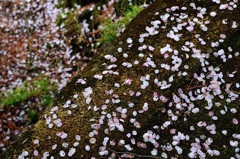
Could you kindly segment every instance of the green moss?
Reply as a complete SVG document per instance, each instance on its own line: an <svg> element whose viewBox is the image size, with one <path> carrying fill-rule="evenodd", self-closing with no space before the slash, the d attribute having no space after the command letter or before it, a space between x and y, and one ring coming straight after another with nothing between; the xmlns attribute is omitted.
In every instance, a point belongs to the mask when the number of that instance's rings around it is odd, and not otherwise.
<svg viewBox="0 0 240 159"><path fill-rule="evenodd" d="M119 0L114 6L116 10L117 15L121 16L122 15L123 15L125 11L131 9L131 5L137 5L148 4L152 1L150 0L132 0L131 3L127 0Z"/></svg>
<svg viewBox="0 0 240 159"><path fill-rule="evenodd" d="M135 5L131 5L128 10L127 9L117 21L113 20L112 17L104 17L100 22L100 27L99 27L102 31L100 34L100 38L96 40L102 44L106 44L105 43L114 41L122 31L122 29L126 29L125 28L130 22L139 12L143 10L143 7L142 7Z"/></svg>
<svg viewBox="0 0 240 159"><path fill-rule="evenodd" d="M38 96L38 95L47 97L46 98L46 101L49 101L49 96L47 92L51 90L52 91L56 91L57 87L57 85L52 84L49 78L39 76L38 78L34 78L33 80L25 82L23 86L19 88L15 88L12 92L1 92L0 97L1 98L0 103L1 107L6 106L16 105L16 104L24 101L29 99L33 96ZM49 87L46 87L47 86Z"/></svg>

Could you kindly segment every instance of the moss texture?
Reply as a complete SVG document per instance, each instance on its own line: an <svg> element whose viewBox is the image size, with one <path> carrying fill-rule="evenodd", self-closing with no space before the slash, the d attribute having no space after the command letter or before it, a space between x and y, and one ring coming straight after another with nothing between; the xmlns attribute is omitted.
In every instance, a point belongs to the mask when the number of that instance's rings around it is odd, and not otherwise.
<svg viewBox="0 0 240 159"><path fill-rule="evenodd" d="M117 104L109 103L105 111L110 113L116 111L116 107L129 108L127 103L131 102L135 104L134 110L141 110L144 103L147 102L149 106L148 111L138 115L136 119L141 124L141 128L137 129L138 133L136 137L139 141L143 141L142 136L148 129L160 135L159 145L164 145L172 142L172 136L169 132L170 128L174 128L181 132L190 136L190 141L182 141L180 145L185 153L178 155L175 149L167 153L171 156L182 158L188 158L189 149L195 138L203 134L208 134L214 139L211 149L218 149L224 157L228 158L235 155L233 147L228 146L224 149L223 145L229 145L229 139L233 139L232 133L240 133L239 125L230 124L233 117L240 119L239 113L233 114L228 111L227 115L216 114L220 120L214 121L207 115L207 111L202 111L199 113L188 116L186 121L183 120L184 115L179 114L179 120L174 124L163 130L156 130L152 129L152 125L161 125L169 118L167 114L162 112L163 108L168 109L168 102L164 103L159 101L155 102L152 100L153 96L153 91L170 99L173 93L177 94L178 88L182 88L185 92L194 91L203 86L192 78L195 72L200 73L201 66L198 60L191 57L191 52L189 52L189 58L185 58L179 70L188 72L188 75L183 78L178 77L177 72L173 72L162 69L158 75L155 75L153 67L140 67L147 59L138 57L138 47L142 45L138 40L140 35L146 32L146 26L151 26L150 21L157 20L161 14L165 13L167 7L176 6L184 6L189 7L189 3L193 0L155 0L149 7L142 11L138 17L133 19L123 34L115 41L106 45L92 61L90 61L82 73L78 75L60 92L51 105L47 107L44 114L51 116L50 111L54 106L58 106L57 117L62 120L63 126L59 128L55 126L51 129L47 127L45 118L43 116L36 125L30 130L23 133L21 137L2 154L1 153L0 158L12 158L21 154L23 150L27 151L32 158L34 150L38 150L39 156L33 158L41 158L43 153L48 151L50 156L59 157L59 150L65 150L66 154L75 141L75 135L80 135L81 139L75 153L72 158L90 158L93 156L100 159L98 152L105 136L104 129L109 127L104 120L104 123L98 131L98 135L96 136L97 142L92 145L89 142L89 132L92 132L91 124L96 123L102 114L98 111L88 110L89 105L100 107L105 104L106 100L112 98L104 93L107 90L113 89L113 94L119 95L121 102ZM181 46L185 44L185 41L192 41L197 49L201 49L202 52L208 52L212 41L216 41L220 34L225 34L228 38L220 47L227 51L227 46L232 46L234 52L240 49L240 46L234 41L239 41L239 32L232 28L230 22L235 21L240 22L240 10L234 10L231 12L222 12L217 13L217 17L207 17L210 22L207 33L203 31L199 28L195 27L194 31L190 33L185 31L178 33L183 35L179 42L176 43L173 39L166 38L166 34L171 30L171 27L161 30L159 34L145 38L144 44L155 47L155 51L141 51L146 56L152 53L156 64L167 63L171 63L171 59L164 59L159 50L167 45L165 44L171 44L171 48L179 51L179 57L186 57L186 52L181 51ZM124 132L121 132L116 129L108 133L109 141L113 140L117 142L114 147L107 144L107 150L126 151L123 146L118 145L119 140L124 139L126 144L130 142L130 138L126 138L126 134L136 129L133 124L129 122L130 118L134 118L132 109L128 109L126 119L124 124ZM141 82L139 81L140 77L148 75L153 76L160 80L167 80L171 75L175 76L170 89L166 90L160 90L151 80L147 89L141 90L140 88ZM112 64L103 57L109 54L119 59L114 63L119 66L113 71L118 71L120 75L116 76L109 74L104 76L102 80L98 80L92 77L96 74L99 74L107 68L101 63ZM201 120L206 121L209 126L214 122L219 130L229 124L227 137L219 133L212 135L204 127L199 127L193 132L189 130L190 126ZM224 64L220 58L210 58L209 61L220 67L224 74L239 69L240 58L234 57ZM142 155L150 155L153 148L152 144L146 142L147 146L146 150L135 145L132 152ZM211 0L195 1L196 6L204 6L209 11L217 10L217 7ZM229 108L237 108L239 111L239 104L237 101L227 104L225 100L215 97L212 103L219 102L225 105ZM93 91L91 95L92 100L88 106L85 102L83 92L86 87L92 87ZM67 114L67 109L62 107L68 99L79 106L75 109L69 108L72 112L72 116ZM225 78L225 83L235 83L240 80L239 70L233 78ZM127 69L126 67L122 66L122 62L128 62L132 63L137 59L139 64ZM207 42L206 46L201 45L194 37L196 33L200 34L202 39ZM194 103L196 107L203 108L208 105L203 99L202 101ZM59 132L64 132L69 135L65 140L55 135ZM135 92L140 91L143 94L138 97L129 95L130 90ZM133 45L131 49L127 47L126 40L130 37L133 41ZM76 80L86 78L86 85L76 84ZM225 26L220 21L229 16L229 23ZM132 81L132 85L122 85L125 80L130 78ZM196 11L189 8L188 15L195 15ZM63 142L67 142L70 146L66 149L61 146ZM53 151L51 147L55 142L59 146ZM122 53L128 52L128 59L123 58ZM38 139L40 146L32 143L34 139ZM119 88L114 87L114 83L118 83L123 86ZM169 21L168 26L176 25L176 22ZM90 151L85 151L85 145L90 145ZM121 47L123 50L121 54L116 50ZM184 69L183 65L189 65L189 70ZM72 98L74 94L80 95L77 99ZM94 122L89 122L93 118L97 120ZM121 114L117 113L117 117L121 118ZM235 88L235 92L240 92L240 90ZM189 16L186 21L194 16ZM154 15L158 11L159 15ZM213 55L213 51L208 53ZM220 130L215 131L220 132Z"/></svg>

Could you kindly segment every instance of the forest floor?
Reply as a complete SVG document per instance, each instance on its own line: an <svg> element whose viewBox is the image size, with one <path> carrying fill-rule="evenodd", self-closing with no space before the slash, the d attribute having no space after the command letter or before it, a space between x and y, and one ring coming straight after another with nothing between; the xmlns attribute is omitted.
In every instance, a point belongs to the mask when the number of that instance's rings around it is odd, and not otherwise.
<svg viewBox="0 0 240 159"><path fill-rule="evenodd" d="M17 0L13 1L0 1L0 71L0 153L6 149L10 144L14 142L23 131L27 130L36 123L41 116L44 110L51 102L57 93L77 74L81 71L92 58L96 55L98 50L107 43L115 40L120 34L128 23L146 6L127 4L125 9L118 10L113 8L117 4L115 0L109 1L104 4L92 2L93 3L82 5L76 4L69 1L69 4L65 4L65 1L21 1ZM120 1L119 5L126 2ZM117 11L121 11L121 15Z"/></svg>

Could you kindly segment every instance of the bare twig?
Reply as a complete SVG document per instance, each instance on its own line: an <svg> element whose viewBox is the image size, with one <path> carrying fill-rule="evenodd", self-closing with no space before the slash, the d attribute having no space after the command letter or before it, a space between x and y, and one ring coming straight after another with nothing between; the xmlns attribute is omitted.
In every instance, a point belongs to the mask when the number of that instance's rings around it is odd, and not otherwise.
<svg viewBox="0 0 240 159"><path fill-rule="evenodd" d="M129 154L140 157L145 158L151 158L162 159L162 157L158 157L148 156L144 156L137 154L129 152L120 152L109 149L109 151L111 151L115 153L116 155L119 154L125 154L123 153L128 154Z"/></svg>
<svg viewBox="0 0 240 159"><path fill-rule="evenodd" d="M186 95L194 79L194 77L193 77L190 84L189 85L186 92L185 91L185 95Z"/></svg>

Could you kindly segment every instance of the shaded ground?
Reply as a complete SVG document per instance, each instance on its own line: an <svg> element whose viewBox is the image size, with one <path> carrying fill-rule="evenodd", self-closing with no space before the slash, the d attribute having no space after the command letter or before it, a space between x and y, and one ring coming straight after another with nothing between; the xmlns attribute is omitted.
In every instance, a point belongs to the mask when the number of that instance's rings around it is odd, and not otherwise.
<svg viewBox="0 0 240 159"><path fill-rule="evenodd" d="M128 25L126 30L117 40L105 46L93 60L89 62L86 68L79 74L59 93L50 106L47 107L40 121L27 131L1 155L2 158L23 155L28 151L28 157L33 156L37 150L39 159L44 154L58 158L66 152L64 156L76 149L73 158L89 158L93 157L100 158L99 151L104 154L103 158L120 151L127 153L127 149L138 157L144 155L152 156L156 150L158 157L164 156L182 158L205 156L213 158L226 157L239 156L236 149L239 145L230 142L239 141L239 123L235 121L239 119L239 88L236 83L240 81L238 47L237 43L239 34L238 29L231 27L234 21L239 22L240 14L238 8L231 11L219 11L218 5L211 1L195 2L196 6L206 7L208 12L217 11L217 17L208 16L198 21L211 21L207 24L208 31L201 30L202 26L197 24L192 32L188 32L185 28L174 34L182 34L180 41L165 37L178 23L170 20L165 23L158 16L166 14L166 9L172 6L187 7L187 11L175 10L174 15L184 12L189 16L181 22L193 21L193 17L197 15L198 11L189 6L190 1L155 1L155 2L142 12ZM147 32L145 26L151 26L150 21L161 20L160 28L154 28L160 33L155 35L144 38L144 42L139 42L140 35ZM187 41L191 42L202 52L188 51L183 51ZM228 37L217 47L212 47L211 43L219 40L221 33ZM179 68L173 71L167 69L167 64L172 67L178 63L172 63L174 57L181 62ZM155 134L151 141L156 141L154 145L143 138L146 133ZM161 49L165 48L168 43L172 49L179 53L170 52L162 53ZM221 49L225 50L226 56L218 57L213 56ZM117 58L117 62L112 62L103 56L112 55ZM120 75L107 74L103 75L105 70L112 70ZM127 38L133 39L133 47L128 47ZM97 74L103 76L102 81L92 77ZM199 34L205 44L201 44L195 34ZM229 16L228 24L222 24L222 20ZM56 119L61 119L59 123L54 121L53 113L57 115ZM106 68L113 64L117 64L117 68ZM86 80L86 84L79 83L78 79ZM153 101L155 91L159 100ZM168 89L162 88L168 86L163 81L171 85ZM58 111L51 110L58 105ZM63 143L68 143L68 147L64 148ZM49 128L49 123L53 123L53 128ZM56 143L57 147L54 151L52 147ZM227 134L222 133L222 130L227 130ZM32 144L38 139L39 144ZM139 53L143 53L143 57L139 57ZM119 83L120 87L116 87L115 83ZM81 135L80 141L76 135ZM104 138L109 136L109 142ZM83 96L84 92L90 96ZM70 104L77 104L76 108ZM172 17L173 12L168 12ZM155 73L157 68L160 73ZM87 104L90 97L91 103ZM161 139L156 139L158 134ZM62 122L62 126L56 125ZM132 137L126 137L130 133ZM90 145L90 151L86 146ZM117 121L112 124L111 120ZM72 96L78 94L77 98ZM128 146L133 147L131 151ZM148 47L153 46L154 50ZM78 146L73 145L79 142ZM92 92L88 90L92 87ZM194 130L189 127L194 126ZM135 140L135 145L131 139ZM196 149L197 153L191 149ZM179 151L180 147L183 153ZM112 88L113 92L109 92ZM207 109L204 107L212 107Z"/></svg>
<svg viewBox="0 0 240 159"><path fill-rule="evenodd" d="M6 147L15 141L21 133L29 128L37 122L43 111L51 102L60 89L79 72L80 72L87 63L94 56L101 46L96 45L98 39L103 30L98 30L93 33L98 27L98 25L104 23L100 21L101 14L115 14L114 7L115 4L119 15L129 8L129 2L122 0L117 3L109 3L109 1L86 2L86 1L60 1L56 5L56 1L40 1L42 2L28 1L22 4L19 0L14 2L8 1L0 2L1 11L0 12L0 21L1 25L0 30L0 42L1 46L0 51L0 71L0 135L0 152L4 151ZM104 3L107 10L103 10L102 6ZM60 18L63 12L66 18ZM89 19L93 14L94 20ZM135 4L141 1L132 1ZM64 22L65 26L59 28ZM49 17L52 18L49 24ZM90 11L91 7L95 11ZM101 9L97 9L96 5ZM114 18L117 20L118 16ZM8 2L7 6L5 2ZM25 7L25 10L21 9Z"/></svg>

